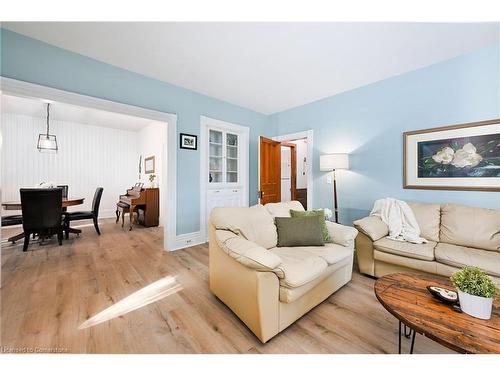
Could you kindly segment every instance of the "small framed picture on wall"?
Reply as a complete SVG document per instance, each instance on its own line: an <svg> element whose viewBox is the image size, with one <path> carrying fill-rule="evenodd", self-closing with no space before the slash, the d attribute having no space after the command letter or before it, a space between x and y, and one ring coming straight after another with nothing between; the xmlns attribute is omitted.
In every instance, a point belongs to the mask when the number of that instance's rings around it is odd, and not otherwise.
<svg viewBox="0 0 500 375"><path fill-rule="evenodd" d="M197 150L197 137L198 136L189 134L181 133L180 136L180 148L182 149Z"/></svg>
<svg viewBox="0 0 500 375"><path fill-rule="evenodd" d="M404 133L404 189L474 190L481 191L500 191L500 119L492 120L408 132Z"/></svg>
<svg viewBox="0 0 500 375"><path fill-rule="evenodd" d="M151 156L144 159L145 171L146 174L153 173L155 173L155 156Z"/></svg>

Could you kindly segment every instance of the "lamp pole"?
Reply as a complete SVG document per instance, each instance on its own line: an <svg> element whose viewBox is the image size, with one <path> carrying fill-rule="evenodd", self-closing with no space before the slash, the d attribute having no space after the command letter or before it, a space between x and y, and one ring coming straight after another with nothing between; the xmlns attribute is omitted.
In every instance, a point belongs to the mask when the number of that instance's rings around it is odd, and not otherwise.
<svg viewBox="0 0 500 375"><path fill-rule="evenodd" d="M333 174L333 201L334 207L335 223L338 223L338 211L337 200L336 181L336 172L334 168L332 172Z"/></svg>
<svg viewBox="0 0 500 375"><path fill-rule="evenodd" d="M338 223L339 221L339 215L337 198L336 177L336 169L349 169L349 158L348 154L342 153L334 153L330 154L320 155L320 171L328 172L332 172L333 182L333 208L335 212L335 222ZM330 179L328 179L327 183L331 183Z"/></svg>

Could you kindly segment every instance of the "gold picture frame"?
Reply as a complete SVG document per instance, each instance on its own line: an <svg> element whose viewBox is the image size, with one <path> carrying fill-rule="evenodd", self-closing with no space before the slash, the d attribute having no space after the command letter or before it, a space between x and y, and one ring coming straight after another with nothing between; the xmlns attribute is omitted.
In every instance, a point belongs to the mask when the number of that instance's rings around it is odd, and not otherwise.
<svg viewBox="0 0 500 375"><path fill-rule="evenodd" d="M146 174L153 173L155 173L155 156L151 156L144 159L144 169Z"/></svg>
<svg viewBox="0 0 500 375"><path fill-rule="evenodd" d="M403 189L409 189L484 191L500 191L500 118L492 120L460 124L406 132L403 133Z"/></svg>

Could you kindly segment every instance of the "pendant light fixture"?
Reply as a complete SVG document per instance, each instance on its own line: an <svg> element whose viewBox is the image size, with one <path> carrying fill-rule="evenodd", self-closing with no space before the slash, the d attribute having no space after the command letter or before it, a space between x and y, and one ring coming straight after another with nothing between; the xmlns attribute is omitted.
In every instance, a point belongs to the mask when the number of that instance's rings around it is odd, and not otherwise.
<svg viewBox="0 0 500 375"><path fill-rule="evenodd" d="M37 148L40 152L53 153L57 153L58 149L57 140L55 135L49 135L49 125L50 107L50 103L47 103L47 114L46 119L47 127L46 134L39 134Z"/></svg>

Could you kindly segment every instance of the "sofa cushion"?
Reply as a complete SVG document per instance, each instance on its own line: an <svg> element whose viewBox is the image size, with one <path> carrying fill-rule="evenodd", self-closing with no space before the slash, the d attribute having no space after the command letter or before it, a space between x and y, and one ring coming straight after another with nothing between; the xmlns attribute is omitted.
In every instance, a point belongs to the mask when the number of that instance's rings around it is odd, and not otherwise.
<svg viewBox="0 0 500 375"><path fill-rule="evenodd" d="M288 201L290 202L269 203L264 206L269 213L270 213L272 217L291 217L290 210L300 211L304 211L304 207L302 205L299 201Z"/></svg>
<svg viewBox="0 0 500 375"><path fill-rule="evenodd" d="M256 205L251 207L222 207L213 209L210 216L210 220L216 229L224 230L228 230L234 233L242 236L246 239L255 243L267 249L275 247L277 243L277 233L273 218L265 208L261 205Z"/></svg>
<svg viewBox="0 0 500 375"><path fill-rule="evenodd" d="M394 240L385 237L378 240L373 243L374 248L380 251L397 255L415 259L418 259L431 261L435 259L434 254L434 247L436 246L436 242L430 241L427 243L419 244L415 244L407 242Z"/></svg>
<svg viewBox="0 0 500 375"><path fill-rule="evenodd" d="M346 259L350 259L353 254L353 249L331 243L321 247L278 247L268 250L278 256L281 260L281 264L276 268L275 272L280 279L280 285L289 288L296 288L306 284L317 278L322 276L323 272L332 265L344 262Z"/></svg>
<svg viewBox="0 0 500 375"><path fill-rule="evenodd" d="M500 251L500 209L490 209L451 204L445 204L442 208L440 235L440 242L486 250Z"/></svg>
<svg viewBox="0 0 500 375"><path fill-rule="evenodd" d="M354 249L336 244L332 243L329 243L324 246L315 247L311 246L299 247L276 247L269 250L271 252L277 255L281 258L282 256L285 257L298 255L300 257L298 254L303 254L303 256L317 256L324 259L328 265L331 265L341 261L347 258L353 254Z"/></svg>
<svg viewBox="0 0 500 375"><path fill-rule="evenodd" d="M276 247L269 250L271 252L276 255L281 259L281 263L274 271L280 279L280 285L293 288L306 284L318 277L323 273L328 266L328 263L322 258L310 252L308 247L298 247L288 248L284 247L280 248Z"/></svg>
<svg viewBox="0 0 500 375"><path fill-rule="evenodd" d="M323 282L339 269L348 266L352 268L352 256L344 259L334 264L328 266L328 268L319 276L313 280L308 283L296 288L291 288L284 286L280 286L279 291L279 298L280 302L287 303L291 303L297 300L306 294L318 285Z"/></svg>
<svg viewBox="0 0 500 375"><path fill-rule="evenodd" d="M332 242L328 229L326 225L325 217L325 213L323 209L307 211L302 211L290 210L290 213L291 217L299 217L314 216L318 216L321 218L320 223L322 231L323 237L323 241L326 243Z"/></svg>
<svg viewBox="0 0 500 375"><path fill-rule="evenodd" d="M441 210L441 206L438 204L428 204L413 202L408 202L408 204L412 210L414 214L420 229L421 235L423 237L430 241L439 242L440 220Z"/></svg>
<svg viewBox="0 0 500 375"><path fill-rule="evenodd" d="M276 217L275 222L278 234L278 247L314 246L323 246L324 242L322 229L322 225L324 222L324 218L317 216L308 216L306 217Z"/></svg>
<svg viewBox="0 0 500 375"><path fill-rule="evenodd" d="M309 252L322 258L326 261L329 266L340 262L352 256L354 251L353 248L346 247L333 243L329 243L322 247L310 247L304 248Z"/></svg>
<svg viewBox="0 0 500 375"><path fill-rule="evenodd" d="M480 268L490 275L500 277L500 253L467 247L444 243L438 243L435 249L435 257L438 262L459 268L466 266L475 266Z"/></svg>

